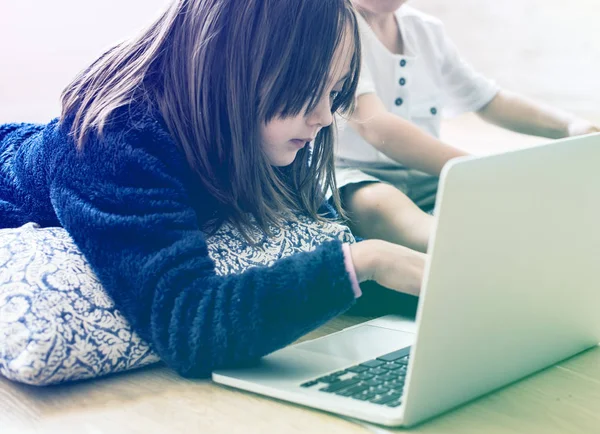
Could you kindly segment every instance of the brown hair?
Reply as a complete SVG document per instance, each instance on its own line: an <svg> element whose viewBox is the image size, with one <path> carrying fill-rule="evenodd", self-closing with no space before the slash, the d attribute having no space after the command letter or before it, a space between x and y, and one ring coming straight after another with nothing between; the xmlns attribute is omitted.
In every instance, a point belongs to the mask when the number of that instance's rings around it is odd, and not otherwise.
<svg viewBox="0 0 600 434"><path fill-rule="evenodd" d="M333 152L335 124L321 130L314 141L312 153L308 147L299 151L292 165L284 170L271 167L261 147L260 125L276 117L292 116L314 108L326 87L335 52L350 28L354 42L351 70L342 90L332 102L332 110L346 113L352 110L360 65L360 47L356 17L349 0L176 0L152 25L138 36L114 47L78 76L64 91L62 97L62 119L72 115L71 133L77 146L81 149L92 130L100 135L116 109L141 100L149 101L157 106L176 142L208 192L223 205L222 219L230 220L244 232L252 217L264 231L299 212L321 220L318 211L328 189L332 190L335 207L341 212L339 196L335 185Z"/></svg>

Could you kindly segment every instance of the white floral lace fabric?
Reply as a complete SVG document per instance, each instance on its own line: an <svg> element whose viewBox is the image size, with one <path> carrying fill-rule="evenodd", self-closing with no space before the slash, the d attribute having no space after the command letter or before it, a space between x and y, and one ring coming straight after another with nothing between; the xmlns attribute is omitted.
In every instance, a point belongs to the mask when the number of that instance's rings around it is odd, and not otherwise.
<svg viewBox="0 0 600 434"><path fill-rule="evenodd" d="M149 345L132 331L127 321L115 307L83 256L63 228L40 228L33 222L18 228L0 230L0 374L12 380L34 385L46 385L95 377L140 367L160 361ZM223 225L207 242L209 254L215 263L217 274L239 273L251 267L271 264L281 258L302 251L311 251L323 242L334 239L352 243L354 239L348 228L333 222L321 223L302 217L299 222L289 223L282 229L274 229L272 235L255 246L248 244L237 230L228 224Z"/></svg>

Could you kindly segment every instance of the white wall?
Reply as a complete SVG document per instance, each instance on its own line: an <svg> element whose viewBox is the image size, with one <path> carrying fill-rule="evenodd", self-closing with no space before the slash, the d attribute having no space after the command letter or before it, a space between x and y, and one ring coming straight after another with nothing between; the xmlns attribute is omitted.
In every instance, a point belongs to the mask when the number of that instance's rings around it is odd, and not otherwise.
<svg viewBox="0 0 600 434"><path fill-rule="evenodd" d="M151 21L168 4L168 0L0 0L0 122L17 121L37 121L44 122L58 115L60 110L59 97L62 90L78 72L118 41L134 34Z"/></svg>
<svg viewBox="0 0 600 434"><path fill-rule="evenodd" d="M600 0L412 0L413 4L444 19L450 34L468 60L503 85L587 116L600 118L600 32L598 28L600 13ZM0 0L0 122L17 121L46 121L59 113L59 93L75 74L113 44L149 23L169 0Z"/></svg>
<svg viewBox="0 0 600 434"><path fill-rule="evenodd" d="M498 81L501 85L587 116L600 118L600 0L413 0L411 4L442 18L450 35L465 57L480 70Z"/></svg>

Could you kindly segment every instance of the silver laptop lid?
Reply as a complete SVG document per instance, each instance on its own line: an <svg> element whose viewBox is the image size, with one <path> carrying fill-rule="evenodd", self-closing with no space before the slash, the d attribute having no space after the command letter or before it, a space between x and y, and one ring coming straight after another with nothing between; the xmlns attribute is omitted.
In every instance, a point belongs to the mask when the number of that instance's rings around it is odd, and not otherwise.
<svg viewBox="0 0 600 434"><path fill-rule="evenodd" d="M405 396L404 423L411 425L523 377L596 344L600 336L600 134L557 141L545 145L492 156L456 160L446 166L442 174L436 208L437 226L430 242L430 256L417 317L418 327L417 342L412 351Z"/></svg>

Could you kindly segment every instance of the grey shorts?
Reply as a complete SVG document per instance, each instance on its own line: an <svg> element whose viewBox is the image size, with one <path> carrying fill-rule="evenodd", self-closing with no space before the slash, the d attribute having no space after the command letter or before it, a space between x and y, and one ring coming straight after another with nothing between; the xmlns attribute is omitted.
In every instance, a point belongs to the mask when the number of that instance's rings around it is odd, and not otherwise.
<svg viewBox="0 0 600 434"><path fill-rule="evenodd" d="M433 210L437 193L439 178L417 170L408 169L403 167L388 165L372 165L374 166L348 167L336 167L336 180L338 188L342 190L346 185L367 182L381 182L389 184L395 187L402 192L424 211L429 212Z"/></svg>

